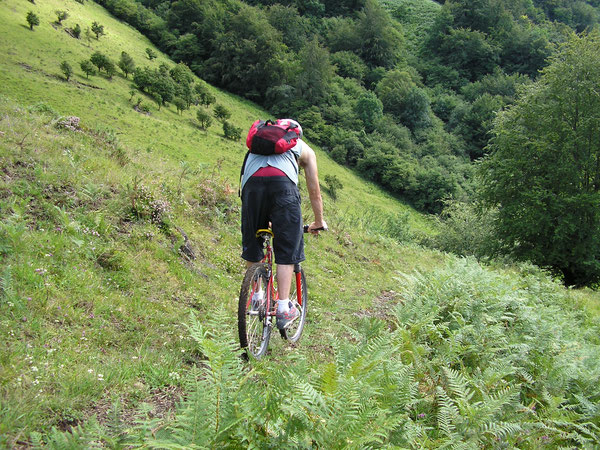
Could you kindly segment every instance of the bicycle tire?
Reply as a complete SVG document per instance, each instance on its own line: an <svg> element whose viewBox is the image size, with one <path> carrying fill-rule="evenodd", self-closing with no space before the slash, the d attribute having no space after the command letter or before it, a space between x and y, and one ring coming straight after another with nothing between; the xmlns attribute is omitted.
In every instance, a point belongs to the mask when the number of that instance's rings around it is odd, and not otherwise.
<svg viewBox="0 0 600 450"><path fill-rule="evenodd" d="M265 266L260 262L249 267L246 272L241 287L238 308L238 328L240 344L241 348L245 349L247 354L259 359L266 353L270 339L271 329L271 324L267 318L266 311L266 299L268 283L269 278ZM259 306L252 304L252 294L261 288L265 293L265 302Z"/></svg>
<svg viewBox="0 0 600 450"><path fill-rule="evenodd" d="M290 300L300 312L300 316L286 329L279 330L282 338L287 340L292 343L298 342L302 334L306 319L308 304L308 298L306 280L304 271L302 268L301 271L302 305L298 304L296 284L295 279L292 281L290 293Z"/></svg>

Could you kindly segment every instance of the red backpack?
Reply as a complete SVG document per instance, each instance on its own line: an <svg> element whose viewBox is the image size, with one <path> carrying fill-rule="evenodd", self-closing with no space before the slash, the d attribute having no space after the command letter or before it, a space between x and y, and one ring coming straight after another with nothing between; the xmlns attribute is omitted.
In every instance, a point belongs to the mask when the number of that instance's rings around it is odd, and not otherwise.
<svg viewBox="0 0 600 450"><path fill-rule="evenodd" d="M297 145L297 140L302 136L302 128L294 123L290 123L290 119L277 119L275 122L271 120L256 120L251 127L247 135L246 144L249 150L246 154L241 167L240 176L240 188L237 195L241 195L241 181L247 159L250 153L265 155L279 154L284 153Z"/></svg>
<svg viewBox="0 0 600 450"><path fill-rule="evenodd" d="M295 126L282 123L283 121L279 119L277 121L267 120L258 120L254 122L249 131L247 136L246 143L250 153L263 155L280 154L289 150L295 146L301 134L301 129Z"/></svg>

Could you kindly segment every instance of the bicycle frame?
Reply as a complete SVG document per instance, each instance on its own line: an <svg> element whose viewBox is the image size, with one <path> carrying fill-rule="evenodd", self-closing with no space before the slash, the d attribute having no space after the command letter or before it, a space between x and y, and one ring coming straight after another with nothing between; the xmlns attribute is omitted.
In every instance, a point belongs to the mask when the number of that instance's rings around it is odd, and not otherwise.
<svg viewBox="0 0 600 450"><path fill-rule="evenodd" d="M265 251L265 255L261 261L266 267L268 275L268 279L266 297L266 314L268 318L276 315L276 302L278 299L278 292L275 288L275 280L273 268L273 251L271 243L271 240L274 236L272 231L268 229L259 229L256 233L256 237L263 237L263 248ZM302 287L301 266L299 263L294 265L294 269L297 301L299 305L302 306L303 296ZM250 302L250 298L246 306L248 309Z"/></svg>

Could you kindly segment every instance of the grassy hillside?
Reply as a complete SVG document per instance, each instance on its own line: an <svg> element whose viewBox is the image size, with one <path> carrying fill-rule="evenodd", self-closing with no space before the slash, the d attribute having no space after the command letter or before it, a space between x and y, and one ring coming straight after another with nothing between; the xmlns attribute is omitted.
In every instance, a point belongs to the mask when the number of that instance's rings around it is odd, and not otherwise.
<svg viewBox="0 0 600 450"><path fill-rule="evenodd" d="M597 402L593 388L580 382L597 377L597 365L589 359L597 345L597 320L579 311L591 311L598 301L596 293L564 290L531 267L517 268L514 274L500 274L409 243L410 236L433 233L428 220L336 164L317 148L321 178L335 174L344 184L335 201L325 192L325 216L333 230L318 239L307 239L307 273L312 305L305 335L296 349L274 338L270 355L246 376L230 347L235 347L236 298L244 267L240 260L237 179L244 152L243 143L226 140L217 122L204 133L193 124L194 110L178 115L173 106L158 109L149 98L150 115L136 112L130 99L130 81L119 75L85 77L78 64L98 49L116 60L123 50L133 56L138 66L171 63L162 56L152 62L145 57L146 40L93 3L51 1L33 3L6 0L0 4L0 21L4 38L0 42L0 332L4 345L0 350L0 445L9 448L41 445L43 440L58 448L71 438L71 448L90 447L95 441L117 448L139 438L191 441L186 429L172 424L192 413L200 425L196 443L247 445L239 420L222 413L238 434L206 428L215 419L213 392L226 390L230 408L257 417L249 426L258 442L271 442L288 425L284 401L265 409L253 379L263 375L276 387L297 375L320 393L325 410L319 412L311 401L293 406L307 413L298 426L298 447L310 441L310 432L325 447L350 445L360 433L403 423L425 447L444 442L437 384L449 390L443 366L465 371L470 387L484 381L474 375L484 363L473 356L479 353L517 368L487 373L489 386L479 389L473 401L509 385L516 393L492 411L497 419L518 401L538 404L541 425L545 419L598 426L597 411L564 418L575 397ZM248 102L213 89L217 102L232 111L232 122L244 129L264 113ZM532 350L548 353L536 371L523 352L519 361L502 357L531 336L543 343ZM365 413L363 428L349 426L342 411L359 397ZM500 335L506 326L512 333L505 349L475 339L486 335L485 323ZM544 443L543 435L561 443L562 424L550 424L560 431L536 430L536 442ZM87 40L85 30L94 20L104 25L107 35ZM139 410L151 422L147 431L131 431ZM65 59L76 69L71 81L64 81L58 65ZM538 333L520 331L543 319L546 311L550 321ZM40 18L40 25L30 31L24 17L32 9ZM56 9L68 9L70 16L61 27L54 24ZM79 41L63 31L78 22L84 31ZM534 378L563 359L567 360L552 377ZM180 251L186 235L194 254L193 260ZM389 374L411 372L409 387ZM173 419L176 401L185 396L189 401ZM467 439L468 420L455 432ZM402 397L394 386L407 387L412 395ZM562 328L572 331L552 340L548 338ZM490 433L491 438L510 435L509 431ZM564 403L554 399L568 389ZM78 116L79 123L65 121L68 116ZM183 429L183 438L168 434Z"/></svg>

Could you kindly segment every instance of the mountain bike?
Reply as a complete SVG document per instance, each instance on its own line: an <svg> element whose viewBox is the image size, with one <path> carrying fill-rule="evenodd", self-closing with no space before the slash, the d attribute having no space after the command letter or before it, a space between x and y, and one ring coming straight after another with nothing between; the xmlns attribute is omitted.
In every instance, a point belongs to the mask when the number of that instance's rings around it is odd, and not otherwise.
<svg viewBox="0 0 600 450"><path fill-rule="evenodd" d="M251 265L245 273L240 292L238 308L238 328L240 345L250 355L258 359L266 353L270 339L274 321L276 316L278 295L274 280L272 240L274 236L272 231L268 229L261 229L256 232L256 237L261 239L265 256L261 262ZM301 314L284 329L279 330L282 338L294 343L300 339L305 324L308 305L308 298L305 274L300 264L294 264L294 275L290 292L290 300ZM308 232L308 226L304 225L304 233Z"/></svg>

